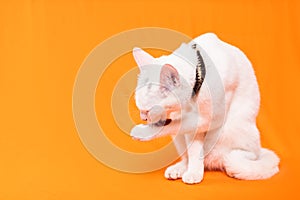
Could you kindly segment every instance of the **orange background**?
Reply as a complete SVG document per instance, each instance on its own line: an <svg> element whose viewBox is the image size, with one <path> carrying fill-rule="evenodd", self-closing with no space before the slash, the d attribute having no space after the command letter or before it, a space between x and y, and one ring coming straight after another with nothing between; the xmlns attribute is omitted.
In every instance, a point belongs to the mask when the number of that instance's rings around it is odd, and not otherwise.
<svg viewBox="0 0 300 200"><path fill-rule="evenodd" d="M219 0L191 1L141 1L135 0L119 1L72 1L0 1L0 88L1 92L0 105L1 116L0 137L0 199L172 199L217 199L221 198L266 199L299 198L300 158L299 142L300 138L299 104L300 100L299 90L300 62L299 52L300 40L300 1L240 1L236 0L224 1ZM155 26L173 29L193 37L209 31L217 33L220 38L241 48L253 63L261 89L262 103L258 124L262 133L262 145L276 151L281 158L280 173L269 180L259 181L241 181L230 178L220 172L206 172L203 182L197 185L189 186L177 181L166 181L163 177L163 170L145 174L127 174L113 170L101 164L88 153L80 141L75 128L72 116L72 90L77 71L84 59L93 48L107 38L122 31L144 26ZM159 147L170 140L168 138L146 143L135 143L136 151L148 151ZM122 135L109 116L104 122L110 129L111 139L117 141L117 135ZM116 78L106 84L114 85L120 75L117 68L111 68ZM128 57L123 65L130 68L134 65L133 59ZM120 136L126 139L118 140L120 146L127 146L130 139ZM101 88L101 83L97 91L97 99ZM98 110L102 107L96 104ZM133 119L138 117L133 113Z"/></svg>

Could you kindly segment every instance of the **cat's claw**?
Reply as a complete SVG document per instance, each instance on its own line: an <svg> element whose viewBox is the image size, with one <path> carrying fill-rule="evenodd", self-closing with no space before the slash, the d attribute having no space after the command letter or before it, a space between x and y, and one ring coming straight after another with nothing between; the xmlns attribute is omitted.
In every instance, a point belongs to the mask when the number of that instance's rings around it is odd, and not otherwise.
<svg viewBox="0 0 300 200"><path fill-rule="evenodd" d="M203 172L195 171L188 171L184 173L182 177L182 181L187 184L193 184L200 183L202 181L203 177Z"/></svg>

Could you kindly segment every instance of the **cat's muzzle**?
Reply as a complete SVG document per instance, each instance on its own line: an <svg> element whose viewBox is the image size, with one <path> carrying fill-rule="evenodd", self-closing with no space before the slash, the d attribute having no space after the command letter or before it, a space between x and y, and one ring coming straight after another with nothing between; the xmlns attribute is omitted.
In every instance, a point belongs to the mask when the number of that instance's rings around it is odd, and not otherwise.
<svg viewBox="0 0 300 200"><path fill-rule="evenodd" d="M171 123L172 120L168 118L167 119L167 114L165 109L161 106L157 105L154 105L150 110L145 112L146 111L141 111L141 119L146 121L149 123L147 124L152 124L156 126L165 126ZM142 113L143 112L145 113Z"/></svg>

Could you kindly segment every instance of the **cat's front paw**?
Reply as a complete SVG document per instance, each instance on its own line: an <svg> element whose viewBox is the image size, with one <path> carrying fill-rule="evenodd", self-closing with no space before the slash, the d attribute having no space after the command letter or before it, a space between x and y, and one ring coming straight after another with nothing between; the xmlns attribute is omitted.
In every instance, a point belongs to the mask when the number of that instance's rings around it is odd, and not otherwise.
<svg viewBox="0 0 300 200"><path fill-rule="evenodd" d="M182 181L187 184L193 184L200 183L202 181L203 177L203 172L195 171L187 171L183 174L182 179Z"/></svg>
<svg viewBox="0 0 300 200"><path fill-rule="evenodd" d="M181 178L183 174L186 170L187 169L187 165L184 161L180 161L182 162L179 162L169 167L165 170L165 175L164 173L165 178L170 179L175 179L173 180Z"/></svg>
<svg viewBox="0 0 300 200"><path fill-rule="evenodd" d="M131 131L130 136L134 139L142 141L148 141L154 138L156 134L157 133L155 129L149 126L150 125L138 124L140 125L136 125Z"/></svg>

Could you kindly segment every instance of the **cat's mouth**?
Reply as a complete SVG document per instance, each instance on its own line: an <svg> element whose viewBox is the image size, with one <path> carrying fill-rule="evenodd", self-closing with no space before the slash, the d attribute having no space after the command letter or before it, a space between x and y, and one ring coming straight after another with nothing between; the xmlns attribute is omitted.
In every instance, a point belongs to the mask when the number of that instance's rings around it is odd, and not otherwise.
<svg viewBox="0 0 300 200"><path fill-rule="evenodd" d="M164 126L165 126L169 125L172 121L172 119L167 119L165 120L159 120L158 122L154 123L154 125L159 127Z"/></svg>

